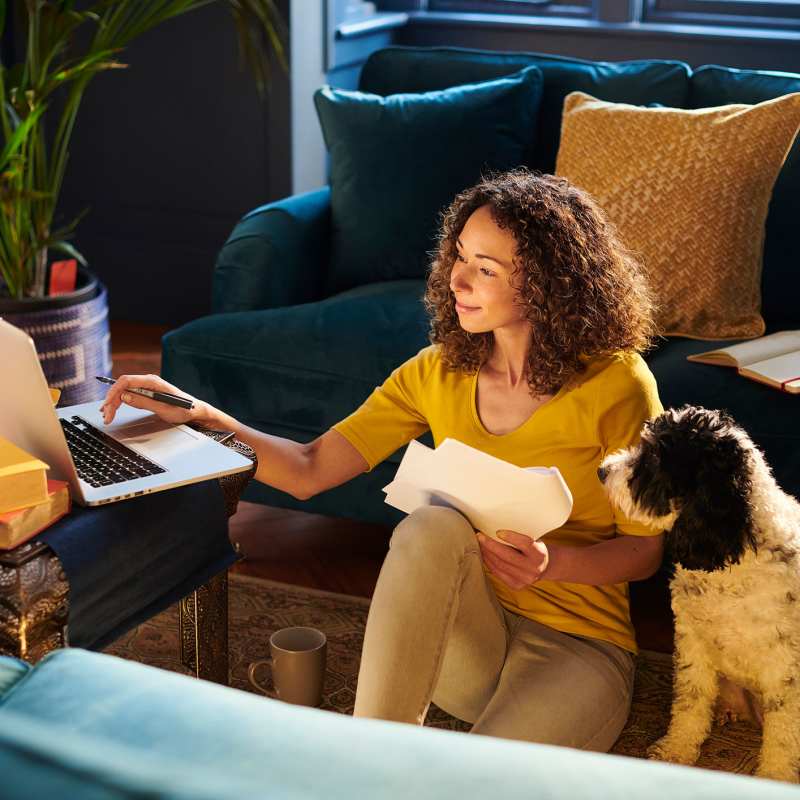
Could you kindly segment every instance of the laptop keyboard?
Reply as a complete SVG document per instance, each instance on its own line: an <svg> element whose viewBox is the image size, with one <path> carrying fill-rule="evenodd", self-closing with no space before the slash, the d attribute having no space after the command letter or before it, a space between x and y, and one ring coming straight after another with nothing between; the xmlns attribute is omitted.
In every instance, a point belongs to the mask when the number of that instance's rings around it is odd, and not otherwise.
<svg viewBox="0 0 800 800"><path fill-rule="evenodd" d="M136 452L78 416L74 416L68 420L61 417L60 421L79 477L94 487L108 486L137 478L166 472L163 468Z"/></svg>

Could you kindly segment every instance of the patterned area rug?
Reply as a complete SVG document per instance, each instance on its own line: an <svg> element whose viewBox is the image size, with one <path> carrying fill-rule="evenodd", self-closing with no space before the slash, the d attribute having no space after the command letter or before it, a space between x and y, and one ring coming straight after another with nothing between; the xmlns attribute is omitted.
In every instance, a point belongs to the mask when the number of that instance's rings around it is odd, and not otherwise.
<svg viewBox="0 0 800 800"><path fill-rule="evenodd" d="M231 686L246 691L254 691L246 678L250 662L268 656L268 641L274 630L295 625L317 627L328 636L328 662L322 709L352 715L363 634L369 606L369 599L320 591L234 574L230 580L230 600L229 623ZM644 757L647 746L661 736L667 728L671 698L672 665L670 655L642 650L638 660L632 713L612 752L633 757ZM178 611L176 605L133 630L106 649L107 653L177 672L185 672L178 655ZM748 723L739 722L715 727L701 754L698 766L746 774L754 772L760 745L760 730ZM467 732L470 726L432 705L425 725ZM269 670L258 676L269 687Z"/></svg>

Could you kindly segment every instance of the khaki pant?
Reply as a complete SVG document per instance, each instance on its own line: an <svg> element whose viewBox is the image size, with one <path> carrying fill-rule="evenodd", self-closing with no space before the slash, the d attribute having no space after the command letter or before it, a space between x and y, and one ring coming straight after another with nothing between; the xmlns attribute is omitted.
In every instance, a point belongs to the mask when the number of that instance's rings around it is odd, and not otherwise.
<svg viewBox="0 0 800 800"><path fill-rule="evenodd" d="M473 724L472 733L607 752L624 728L630 709L634 670L634 655L617 646L600 640L566 634L503 609L485 575L474 529L460 513L445 507L424 507L412 513L395 528L371 603L360 665L354 715L423 724L431 701L454 716Z"/></svg>

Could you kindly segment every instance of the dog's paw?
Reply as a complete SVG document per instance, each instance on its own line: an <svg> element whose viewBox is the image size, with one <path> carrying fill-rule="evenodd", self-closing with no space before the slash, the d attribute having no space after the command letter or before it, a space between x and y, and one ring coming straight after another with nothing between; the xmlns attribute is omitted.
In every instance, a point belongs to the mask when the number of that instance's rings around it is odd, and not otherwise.
<svg viewBox="0 0 800 800"><path fill-rule="evenodd" d="M647 757L652 760L658 760L678 764L691 765L695 764L699 755L699 749L688 748L673 741L666 735L657 741L647 749Z"/></svg>

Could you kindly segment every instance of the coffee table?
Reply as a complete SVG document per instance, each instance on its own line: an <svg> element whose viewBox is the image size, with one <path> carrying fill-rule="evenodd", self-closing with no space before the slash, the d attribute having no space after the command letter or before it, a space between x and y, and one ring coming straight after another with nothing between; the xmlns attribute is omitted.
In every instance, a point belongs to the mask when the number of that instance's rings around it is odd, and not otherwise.
<svg viewBox="0 0 800 800"><path fill-rule="evenodd" d="M57 526L66 524L72 513L35 539L12 550L0 551L0 653L36 662L53 650L70 645L70 628L80 621L70 616L70 585L64 566L53 548L39 538L55 531ZM187 592L179 604L181 661L195 676L224 684L228 684L228 597L227 566L198 585L185 587ZM257 463L254 449L235 439L224 443L253 460L252 470L218 479L225 514L228 519L235 512L243 490L256 471ZM136 580L140 574L136 559L125 557L120 568L118 559L114 575L109 577L109 599L113 597L114 585ZM129 628L142 621L142 615L161 610L156 604L166 601L151 588L153 605L149 605L150 596L143 595L141 606L126 624ZM181 575L174 563L170 574L192 582L192 574ZM110 632L102 629L98 640L99 648L109 643L102 638ZM156 495L147 495L124 503L140 503ZM180 531L180 525L175 536L192 537L193 531ZM193 487L180 487L161 494L188 491ZM222 434L197 428L207 435L217 438ZM117 624L110 635L121 635L124 631ZM162 509L168 497L157 498ZM239 555L236 545L230 561ZM136 537L136 530L129 530L130 537ZM102 508L113 510L119 503ZM77 508L78 513L93 513ZM97 570L97 559L91 569Z"/></svg>

